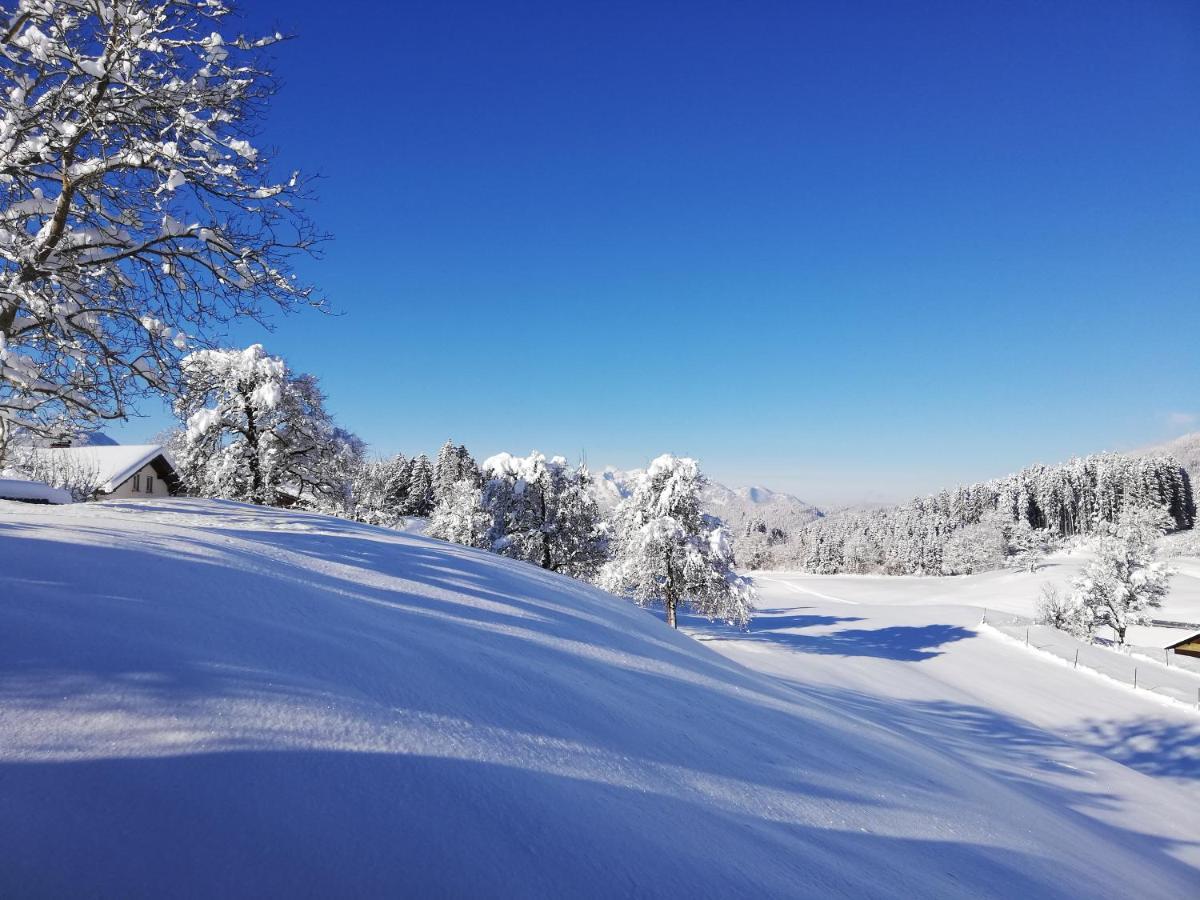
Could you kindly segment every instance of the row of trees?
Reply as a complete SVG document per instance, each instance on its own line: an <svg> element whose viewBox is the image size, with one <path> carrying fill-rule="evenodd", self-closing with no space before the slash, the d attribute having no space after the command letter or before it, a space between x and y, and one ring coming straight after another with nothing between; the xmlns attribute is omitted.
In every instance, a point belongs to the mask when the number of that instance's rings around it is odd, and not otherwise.
<svg viewBox="0 0 1200 900"><path fill-rule="evenodd" d="M264 504L295 505L391 528L410 516L430 516L429 535L524 561L558 573L595 582L644 604L662 603L673 626L682 605L709 617L745 626L751 616L753 592L749 582L735 575L729 540L720 521L701 512L699 498L706 481L694 460L663 456L653 462L609 520L600 513L587 467L537 453L521 457L502 452L478 465L464 446L446 442L432 463L426 456L367 459L363 442L333 422L315 377L291 371L285 361L254 345L244 350L201 350L184 357L176 410L182 425L166 439L188 494Z"/></svg>
<svg viewBox="0 0 1200 900"><path fill-rule="evenodd" d="M290 270L293 255L311 251L320 237L304 213L305 183L297 173L273 178L268 154L247 140L275 87L259 52L283 37L226 39L219 30L230 9L222 3L185 0L21 0L0 7L0 314L0 469L16 432L56 437L127 416L132 402L144 394L170 395L185 426L167 440L191 492L259 503L298 503L387 525L400 516L438 513L436 526L449 535L561 571L593 577L603 561L637 543L620 528L610 538L594 523L585 488L586 473L555 460L510 458L478 473L461 447L431 466L427 458L368 461L361 441L333 423L315 378L295 372L257 345L242 351L216 349L210 333L230 321L319 301ZM668 560L658 577L671 618L685 591L712 597L719 579L698 577L697 560L720 566L710 523L685 515L647 515L638 529L659 523L654 546ZM652 582L613 575L609 581L644 599ZM727 618L743 622L747 613L735 602ZM725 610L721 603L697 600L703 610ZM693 487L703 482L698 472L681 480ZM726 578L734 597L743 589Z"/></svg>
<svg viewBox="0 0 1200 900"><path fill-rule="evenodd" d="M1075 459L1061 466L1033 466L1006 478L945 491L901 506L839 515L819 520L792 535L785 546L774 549L774 558L820 573L965 574L1009 564L1031 567L1048 546L1065 537L1102 531L1116 523L1126 508L1148 508L1161 511L1174 530L1193 527L1196 512L1189 475L1173 458L1104 454Z"/></svg>

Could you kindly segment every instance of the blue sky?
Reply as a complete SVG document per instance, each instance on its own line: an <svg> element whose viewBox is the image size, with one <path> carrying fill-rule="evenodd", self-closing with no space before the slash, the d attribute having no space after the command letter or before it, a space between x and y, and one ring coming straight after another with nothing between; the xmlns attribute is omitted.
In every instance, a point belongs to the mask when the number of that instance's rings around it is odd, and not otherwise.
<svg viewBox="0 0 1200 900"><path fill-rule="evenodd" d="M692 454L720 481L765 484L825 504L910 495L1080 453L1139 446L1196 428L1200 260L1200 7L1191 2L699 3L325 3L247 4L249 28L282 28L299 36L274 54L282 86L260 140L278 148L279 166L322 174L311 216L334 237L321 260L300 265L340 314L278 317L273 334L241 326L231 342L261 341L322 381L336 415L380 452L433 452L448 435L481 455L534 448L628 468L664 451ZM153 414L112 431L122 440L145 438L164 424Z"/></svg>

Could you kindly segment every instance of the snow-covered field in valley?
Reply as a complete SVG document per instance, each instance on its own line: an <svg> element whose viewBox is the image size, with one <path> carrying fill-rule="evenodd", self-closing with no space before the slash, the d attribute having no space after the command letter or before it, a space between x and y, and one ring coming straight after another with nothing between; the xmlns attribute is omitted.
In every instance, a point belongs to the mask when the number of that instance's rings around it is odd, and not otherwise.
<svg viewBox="0 0 1200 900"><path fill-rule="evenodd" d="M981 606L1017 615L1030 609L1043 573L932 580L760 575L763 610L746 634L688 619L677 634L629 603L526 564L422 537L309 514L212 501L164 500L51 507L2 504L0 516L0 828L5 836L0 896L450 896L1175 897L1194 895L1200 882L1200 714L1070 666L979 625ZM1177 584L1181 617L1188 609L1189 586Z"/></svg>

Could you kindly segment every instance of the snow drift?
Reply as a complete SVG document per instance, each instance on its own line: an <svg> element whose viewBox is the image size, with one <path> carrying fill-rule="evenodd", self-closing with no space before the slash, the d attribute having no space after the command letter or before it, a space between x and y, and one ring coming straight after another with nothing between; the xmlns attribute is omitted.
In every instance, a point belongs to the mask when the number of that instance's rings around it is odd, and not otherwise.
<svg viewBox="0 0 1200 900"><path fill-rule="evenodd" d="M754 673L602 592L525 564L420 537L312 515L209 501L167 501L50 507L0 505L0 826L6 838L0 895L121 896L898 896L1161 896L1186 894L1198 876L1166 841L1118 825L1098 799L1013 773L1037 769L1036 749L1014 740L1005 765L988 768L927 746L859 692L822 689Z"/></svg>

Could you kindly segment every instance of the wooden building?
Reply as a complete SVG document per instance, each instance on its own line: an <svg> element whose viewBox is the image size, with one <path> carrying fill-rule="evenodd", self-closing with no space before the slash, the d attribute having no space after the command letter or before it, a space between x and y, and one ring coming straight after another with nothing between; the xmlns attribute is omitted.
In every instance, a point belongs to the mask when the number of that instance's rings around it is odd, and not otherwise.
<svg viewBox="0 0 1200 900"><path fill-rule="evenodd" d="M1177 654L1182 655L1200 658L1200 632L1196 632L1173 644L1168 645L1167 649L1172 651Z"/></svg>

